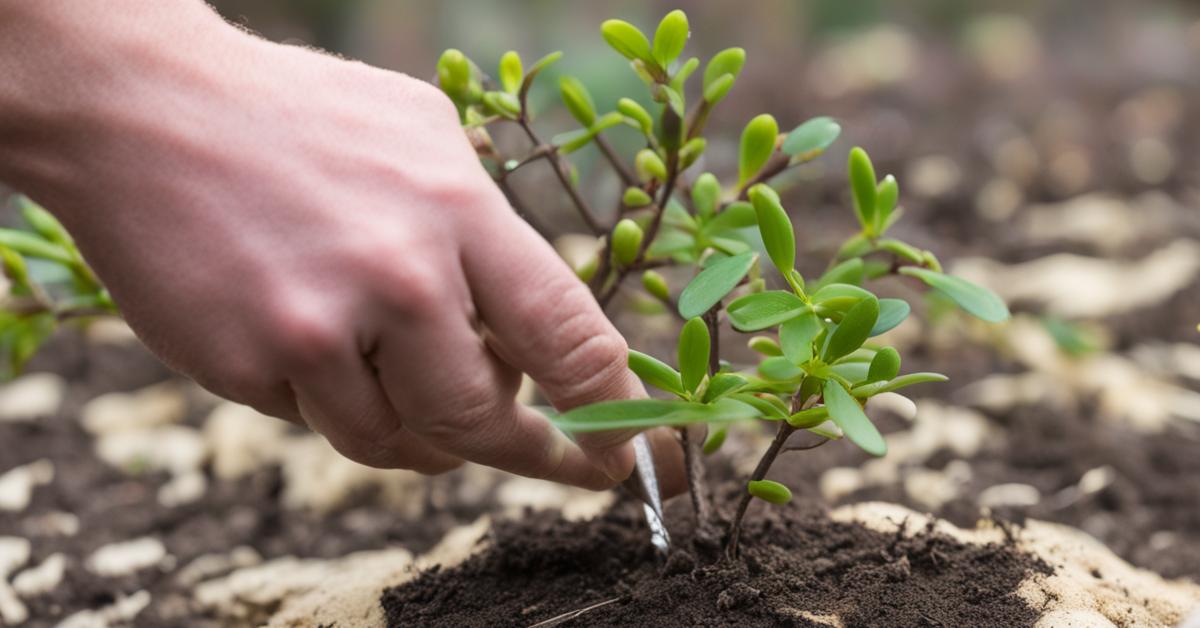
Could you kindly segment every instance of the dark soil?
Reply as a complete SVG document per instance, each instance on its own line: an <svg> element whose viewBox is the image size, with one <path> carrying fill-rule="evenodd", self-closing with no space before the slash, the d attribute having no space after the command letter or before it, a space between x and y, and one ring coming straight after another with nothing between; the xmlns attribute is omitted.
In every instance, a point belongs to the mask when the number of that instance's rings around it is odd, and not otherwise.
<svg viewBox="0 0 1200 628"><path fill-rule="evenodd" d="M1069 524L1090 533L1131 563L1169 577L1189 577L1200 582L1200 454L1200 425L1177 425L1161 434L1146 434L1086 417L1094 413L1053 412L1034 408L1023 408L993 419L1002 424L1007 437L968 460L974 476L963 494L935 513L959 524L969 524L985 514L975 500L982 489L1004 483L1022 483L1036 486L1044 498L1034 506L1002 509L992 515L1020 522L1026 517ZM888 487L867 489L846 497L848 502L878 499L913 505L899 482ZM1112 482L1097 492L1081 496L1073 489L1086 472L1106 466L1114 471ZM949 452L926 461L926 466L939 469L954 458Z"/></svg>
<svg viewBox="0 0 1200 628"><path fill-rule="evenodd" d="M716 562L721 550L705 542L695 543L690 526L672 528L674 550L665 562L656 559L637 503L623 502L591 521L568 522L552 513L537 513L519 521L500 522L488 535L486 550L453 569L432 568L407 585L386 590L381 601L391 626L529 626L607 601L613 601L583 613L564 625L665 626L819 626L810 616L837 615L845 626L1030 626L1039 614L1013 593L1028 575L1051 572L1049 566L1003 545L967 546L927 529L912 537L875 532L860 525L832 521L820 505L804 500L781 507L752 507L742 539L742 560L731 563ZM687 500L672 500L667 520L687 524L691 519ZM738 493L737 485L726 485L724 495L730 505Z"/></svg>
<svg viewBox="0 0 1200 628"><path fill-rule="evenodd" d="M164 473L132 474L109 466L93 454L94 438L81 428L77 416L82 403L102 392L132 390L171 376L167 370L137 347L77 348L78 337L65 333L56 339L56 350L42 354L34 367L64 373L71 381L67 399L58 415L27 423L0 423L0 472L44 458L55 464L54 482L36 489L30 506L20 513L0 512L0 536L13 535L30 539L32 547L31 565L57 552L69 557L63 582L48 594L24 600L30 611L30 626L48 626L79 610L98 608L143 589L151 593L153 603L138 616L139 625L197 625L198 615L189 605L191 587L176 581L175 573L203 554L226 554L241 546L251 547L266 560L277 557L336 558L357 551L399 545L418 553L431 548L449 528L471 521L495 505L490 500L469 504L453 503L427 508L425 514L415 519L400 517L368 491L350 497L334 512L322 513L284 508L281 498L283 485L278 467L267 467L236 481L222 481L207 472L208 488L201 500L172 508L162 506L156 492L170 478ZM174 561L170 569L149 568L121 578L99 578L86 570L81 561L101 546L145 536L159 538ZM66 512L78 517L78 534L67 536L51 534L44 528L47 514ZM453 474L428 481L437 482L452 496L460 476ZM197 426L209 407L191 407L186 422Z"/></svg>

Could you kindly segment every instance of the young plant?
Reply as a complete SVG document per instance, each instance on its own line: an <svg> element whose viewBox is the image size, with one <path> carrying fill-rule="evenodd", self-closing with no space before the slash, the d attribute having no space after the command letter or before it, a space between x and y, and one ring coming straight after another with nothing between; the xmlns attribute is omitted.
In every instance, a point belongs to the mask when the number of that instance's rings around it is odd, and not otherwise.
<svg viewBox="0 0 1200 628"><path fill-rule="evenodd" d="M820 156L840 135L840 125L829 117L816 117L781 135L776 119L767 113L752 118L741 132L736 175L725 186L714 173L696 171L708 144L703 134L711 110L728 95L746 59L742 48L724 49L706 63L697 89L688 86L701 61L681 56L689 35L686 14L674 10L661 20L651 40L632 24L612 19L602 24L601 35L645 84L651 106L625 96L602 114L583 81L563 75L557 83L563 103L580 127L544 142L532 126L527 96L534 76L562 55L550 54L524 74L516 52L506 53L500 62L498 86L458 51L444 53L437 72L443 89L453 99L483 161L520 214L530 216L508 181L513 172L535 161L546 159L589 230L603 242L598 255L577 269L603 306L608 306L630 275L641 273L641 287L655 299L672 305L684 323L677 344L676 367L632 349L628 364L646 383L673 398L603 402L556 415L555 422L566 432L668 426L679 428L695 512L702 527L710 523L701 477L700 454L718 450L730 424L746 421L774 422L776 435L752 474L725 535L727 555L736 556L742 518L752 497L779 504L791 499L788 488L764 477L795 431L810 431L824 442L846 439L876 457L886 453L886 442L863 410L870 397L947 377L934 373L902 373L899 352L870 340L899 325L911 312L905 300L879 298L863 284L890 275L913 278L946 295L969 313L993 323L1009 317L1006 305L988 290L944 273L935 255L886 235L901 215L898 182L890 175L879 180L865 151L853 148L848 164L851 199L860 230L845 242L824 274L807 281L796 268L795 232L777 191L769 185L776 175ZM613 168L623 187L619 206L602 217L579 189L565 156L593 145ZM749 343L763 357L753 369L739 370L720 360L718 336L724 321L739 332L760 332ZM532 145L522 157L510 157L489 137L488 126L511 123L520 127ZM653 269L669 265L693 267L695 275L674 301L664 277ZM627 129L644 144L632 156L632 169L604 136ZM779 274L786 289L766 290L762 253ZM690 428L700 424L712 430L703 446Z"/></svg>
<svg viewBox="0 0 1200 628"><path fill-rule="evenodd" d="M751 498L782 504L791 498L788 488L764 477L779 454L790 449L787 438L801 429L819 436L819 443L845 439L876 456L885 454L886 442L862 410L870 397L920 383L947 379L937 373L900 374L901 359L896 349L871 341L907 318L911 307L901 299L881 299L864 287L865 282L892 275L919 280L981 319L995 322L1009 317L1004 303L986 289L944 273L935 255L886 235L901 215L898 184L891 175L879 180L865 151L851 149L848 166L852 203L860 230L844 243L824 275L806 280L795 267L796 249L792 222L771 182L779 174L821 156L840 134L841 126L828 116L810 119L784 134L770 114L754 116L741 131L736 171L724 183L715 173L699 172L708 143L704 135L711 112L730 93L746 60L742 48L723 49L702 65L699 58L682 56L690 34L686 14L676 9L662 18L651 40L630 23L612 19L601 24L601 36L627 62L646 87L644 97L623 97L600 108L582 80L560 75L556 87L565 107L579 127L545 140L534 126L528 97L536 78L563 56L555 51L526 68L516 51L500 58L494 80L458 50L446 50L436 65L438 84L456 105L467 137L514 209L543 234L548 233L520 198L509 177L535 162L546 161L589 232L600 240L599 252L576 270L605 308L635 275L648 295L670 305L684 323L677 343L676 368L642 352L630 351L629 365L646 383L673 398L612 401L582 407L551 417L566 432L671 426L679 429L693 504L700 526L711 525L702 479L701 455L719 449L731 423L764 422L775 425L775 438L758 463L724 535L728 557L736 556L741 523ZM18 200L32 231L0 229L0 248L11 297L0 317L0 345L10 371L19 367L61 319L116 311L57 220L25 198ZM610 212L599 212L577 184L577 173L567 156L594 147L612 167L620 183L619 203ZM757 333L748 343L762 357L756 366L740 370L719 358L719 332L726 322L738 332ZM524 150L498 146L488 129L502 125L516 126L529 143ZM658 267L689 267L695 275L676 297ZM622 155L606 138L617 132L632 134L640 147L631 155ZM767 291L764 256L778 272L780 289ZM702 444L699 434L705 426L712 432Z"/></svg>

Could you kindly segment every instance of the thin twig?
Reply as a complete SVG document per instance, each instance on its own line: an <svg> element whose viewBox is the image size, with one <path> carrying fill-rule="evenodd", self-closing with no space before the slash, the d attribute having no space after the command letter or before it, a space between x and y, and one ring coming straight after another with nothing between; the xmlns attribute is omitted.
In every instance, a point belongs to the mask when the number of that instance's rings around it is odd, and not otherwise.
<svg viewBox="0 0 1200 628"><path fill-rule="evenodd" d="M649 247L659 231L666 208L671 199L672 194L678 175L678 154L670 154L668 161L668 174L653 216L651 222L645 232L636 257L630 266L619 270L616 278L611 285L596 297L602 309L606 307L618 290L621 283L631 270L643 262ZM606 246L606 251L611 247Z"/></svg>
<svg viewBox="0 0 1200 628"><path fill-rule="evenodd" d="M817 448L831 441L831 439L822 436L822 440L812 444L804 445L798 445L786 447L780 452L783 453L794 451L805 451Z"/></svg>
<svg viewBox="0 0 1200 628"><path fill-rule="evenodd" d="M581 217L594 235L600 235L605 233L600 223L590 206L580 194L578 190L570 180L569 174L564 167L560 157L556 150L547 153L543 156L552 164L552 169L578 210ZM517 121L535 147L546 145L537 135L523 114Z"/></svg>
<svg viewBox="0 0 1200 628"><path fill-rule="evenodd" d="M635 176L621 160L610 143L601 135L597 134L595 138L595 143L614 169L624 186L628 187L636 185L637 182Z"/></svg>
<svg viewBox="0 0 1200 628"><path fill-rule="evenodd" d="M785 421L780 421L779 429L769 448L764 452L751 476L749 481L758 481L763 479L772 464L777 457L787 439L796 429ZM737 557L741 525L752 496L746 489L743 493L738 505L736 513L730 524L727 535L726 554L726 559L733 559Z"/></svg>
<svg viewBox="0 0 1200 628"><path fill-rule="evenodd" d="M748 194L748 190L756 184L765 182L787 169L790 164L790 157L782 152L776 152L764 167L751 179L738 189L737 200L746 200Z"/></svg>
<svg viewBox="0 0 1200 628"><path fill-rule="evenodd" d="M528 628L548 628L562 624L573 619L575 619L586 613L620 601L625 598L618 597L607 600L579 609L568 612L529 626Z"/></svg>

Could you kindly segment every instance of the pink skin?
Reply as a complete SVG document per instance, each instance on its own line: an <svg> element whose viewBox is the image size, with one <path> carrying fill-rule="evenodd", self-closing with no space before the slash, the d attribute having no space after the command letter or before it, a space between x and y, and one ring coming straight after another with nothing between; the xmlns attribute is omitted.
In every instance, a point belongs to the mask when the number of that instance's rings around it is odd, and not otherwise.
<svg viewBox="0 0 1200 628"><path fill-rule="evenodd" d="M165 362L218 394L314 429L345 455L367 465L437 473L469 460L524 475L595 489L609 488L630 474L633 464L628 432L591 435L575 444L514 398L522 372L529 374L560 410L599 400L644 397L643 386L625 366L626 345L587 291L547 244L516 216L481 166L460 129L453 106L436 88L416 79L297 47L269 43L227 25L198 1L127 0L119 11L103 0L66 3L0 0L0 140L0 179L37 199L64 220L138 335ZM679 490L679 450L664 431L654 439L669 491Z"/></svg>

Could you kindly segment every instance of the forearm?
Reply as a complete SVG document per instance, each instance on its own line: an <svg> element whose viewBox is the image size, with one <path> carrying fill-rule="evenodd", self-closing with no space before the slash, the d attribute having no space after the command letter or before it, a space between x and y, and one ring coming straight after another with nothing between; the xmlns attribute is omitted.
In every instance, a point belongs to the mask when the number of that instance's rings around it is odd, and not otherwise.
<svg viewBox="0 0 1200 628"><path fill-rule="evenodd" d="M42 198L60 212L72 212L77 203L71 197L80 190L95 186L111 167L127 164L129 156L146 137L165 132L165 121L185 113L177 109L178 95L212 81L198 60L222 53L222 43L250 39L227 25L199 0L155 0L40 2L0 1L0 110L0 180Z"/></svg>

